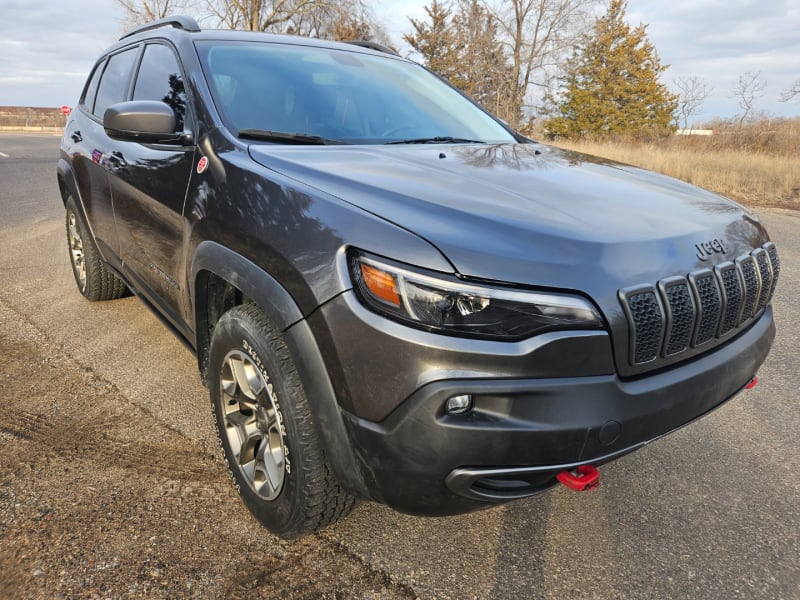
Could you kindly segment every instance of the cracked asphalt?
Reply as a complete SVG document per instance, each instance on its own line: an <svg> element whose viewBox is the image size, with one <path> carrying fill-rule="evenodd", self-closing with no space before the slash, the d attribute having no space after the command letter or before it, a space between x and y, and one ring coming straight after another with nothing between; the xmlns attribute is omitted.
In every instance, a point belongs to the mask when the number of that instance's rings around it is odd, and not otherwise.
<svg viewBox="0 0 800 600"><path fill-rule="evenodd" d="M119 598L136 597L440 599L495 598L730 598L800 599L800 409L800 325L793 315L800 292L800 212L765 208L758 209L782 255L782 275L774 302L779 333L758 385L705 418L602 469L601 488L579 495L562 488L507 506L465 516L423 519L399 514L383 506L364 502L342 523L295 543L276 539L254 522L231 488L216 446L207 393L200 383L194 358L135 297L107 303L88 303L76 291L66 251L62 208L54 179L59 140L55 136L0 134L0 241L0 586L0 598Z"/></svg>

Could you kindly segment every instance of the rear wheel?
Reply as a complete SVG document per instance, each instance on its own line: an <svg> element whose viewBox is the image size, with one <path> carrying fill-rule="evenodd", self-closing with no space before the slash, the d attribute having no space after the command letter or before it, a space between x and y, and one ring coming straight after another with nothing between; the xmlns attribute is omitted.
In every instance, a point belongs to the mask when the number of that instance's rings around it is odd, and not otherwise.
<svg viewBox="0 0 800 600"><path fill-rule="evenodd" d="M87 299L94 301L117 299L127 294L127 287L115 274L111 272L102 258L93 239L78 210L71 195L66 201L66 229L69 254L74 277L79 290Z"/></svg>
<svg viewBox="0 0 800 600"><path fill-rule="evenodd" d="M319 530L347 515L354 505L354 499L338 485L322 449L303 387L290 354L280 334L258 308L252 305L241 305L225 313L214 328L209 357L209 387L218 432L226 463L236 488L250 511L267 529L282 537L291 539Z"/></svg>

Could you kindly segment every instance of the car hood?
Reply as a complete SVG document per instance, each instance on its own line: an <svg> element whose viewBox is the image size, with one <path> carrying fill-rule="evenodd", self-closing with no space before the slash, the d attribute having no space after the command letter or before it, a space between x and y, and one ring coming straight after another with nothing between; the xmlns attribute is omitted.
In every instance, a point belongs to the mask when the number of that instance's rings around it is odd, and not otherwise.
<svg viewBox="0 0 800 600"><path fill-rule="evenodd" d="M740 256L768 239L756 217L731 201L677 180L618 163L537 144L463 145L348 146L301 146L251 145L251 157L262 165L353 204L417 234L439 248L462 276L582 291L602 302L610 302L620 288L687 272ZM721 239L727 251L704 256L694 245Z"/></svg>

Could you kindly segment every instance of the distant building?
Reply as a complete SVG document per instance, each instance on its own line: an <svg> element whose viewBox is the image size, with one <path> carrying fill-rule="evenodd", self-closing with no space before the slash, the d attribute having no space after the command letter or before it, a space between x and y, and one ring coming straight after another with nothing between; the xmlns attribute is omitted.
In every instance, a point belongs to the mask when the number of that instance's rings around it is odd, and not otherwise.
<svg viewBox="0 0 800 600"><path fill-rule="evenodd" d="M709 129L678 129L675 131L675 135L690 135L709 136L713 135L713 130Z"/></svg>

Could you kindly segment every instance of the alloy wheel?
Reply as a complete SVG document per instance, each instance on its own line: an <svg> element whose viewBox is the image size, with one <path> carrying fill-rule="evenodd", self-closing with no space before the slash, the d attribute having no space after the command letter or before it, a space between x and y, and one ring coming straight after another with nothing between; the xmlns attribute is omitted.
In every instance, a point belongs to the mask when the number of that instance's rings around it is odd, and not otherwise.
<svg viewBox="0 0 800 600"><path fill-rule="evenodd" d="M252 490L260 497L266 500L273 500L279 495L283 487L286 469L283 420L273 387L251 357L237 349L227 354L223 362L220 379L222 410L224 422L224 431L237 467Z"/></svg>

